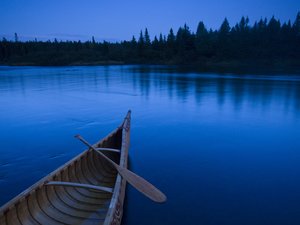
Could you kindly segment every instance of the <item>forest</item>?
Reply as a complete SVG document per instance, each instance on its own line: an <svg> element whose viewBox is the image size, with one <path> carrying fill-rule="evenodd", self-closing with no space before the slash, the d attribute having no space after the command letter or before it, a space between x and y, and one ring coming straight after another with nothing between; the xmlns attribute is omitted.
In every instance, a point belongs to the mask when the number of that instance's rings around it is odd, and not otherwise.
<svg viewBox="0 0 300 225"><path fill-rule="evenodd" d="M267 65L271 66L276 65L300 67L300 11L293 22L289 21L282 23L274 17L270 19L261 19L250 25L248 17L242 17L240 21L235 25L231 27L226 17L218 30L207 29L203 22L199 22L196 31L191 31L187 24L179 28L176 33L173 29L170 29L167 35L160 34L151 38L148 29L142 30L137 38L133 36L131 40L111 43L106 41L98 42L92 37L90 41L83 42L79 41L60 41L56 40L50 41L38 41L37 39L29 41L20 41L16 32L14 40L8 40L4 38L0 41L0 64L5 65L39 65L43 66L76 65L124 64L147 64L180 65L201 65L206 66L213 65L237 65L258 63L256 65Z"/></svg>

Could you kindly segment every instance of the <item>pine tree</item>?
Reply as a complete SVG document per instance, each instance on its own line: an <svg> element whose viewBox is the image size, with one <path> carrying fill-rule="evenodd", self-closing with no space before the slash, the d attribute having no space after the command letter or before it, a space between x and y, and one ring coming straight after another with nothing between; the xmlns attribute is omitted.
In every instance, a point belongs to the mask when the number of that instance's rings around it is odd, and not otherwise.
<svg viewBox="0 0 300 225"><path fill-rule="evenodd" d="M151 45L150 37L148 31L147 27L145 30L145 34L144 38L145 44L147 47Z"/></svg>
<svg viewBox="0 0 300 225"><path fill-rule="evenodd" d="M249 25L248 27L249 19L247 16L246 18L243 16L240 21L238 25L239 31L239 32L244 33L248 31L249 31Z"/></svg>
<svg viewBox="0 0 300 225"><path fill-rule="evenodd" d="M227 18L225 18L219 30L219 33L221 37L223 37L228 36L228 35L230 31L230 26L228 21Z"/></svg>
<svg viewBox="0 0 300 225"><path fill-rule="evenodd" d="M160 33L159 38L159 44L162 45L164 44L164 39L162 33Z"/></svg>
<svg viewBox="0 0 300 225"><path fill-rule="evenodd" d="M298 15L297 13L296 19L293 25L293 29L297 37L298 36L299 38L300 34L300 12L298 12Z"/></svg>
<svg viewBox="0 0 300 225"><path fill-rule="evenodd" d="M167 43L169 44L173 44L175 41L175 36L172 28L171 28L167 37Z"/></svg>
<svg viewBox="0 0 300 225"><path fill-rule="evenodd" d="M282 36L286 36L290 34L292 30L291 21L289 20L288 22L283 24L281 28L281 33L284 35Z"/></svg>
<svg viewBox="0 0 300 225"><path fill-rule="evenodd" d="M131 44L135 46L137 43L135 36L133 36L131 42Z"/></svg>
<svg viewBox="0 0 300 225"><path fill-rule="evenodd" d="M145 40L143 34L142 30L140 33L138 44L138 56L142 58L144 57L144 56Z"/></svg>
<svg viewBox="0 0 300 225"><path fill-rule="evenodd" d="M204 53L207 51L208 45L208 32L203 22L202 21L198 23L195 39L195 44L197 51L198 55L206 54Z"/></svg>
<svg viewBox="0 0 300 225"><path fill-rule="evenodd" d="M204 23L202 21L200 22L199 22L196 33L196 38L199 40L206 36L207 36L208 32L206 28L205 27Z"/></svg>
<svg viewBox="0 0 300 225"><path fill-rule="evenodd" d="M139 45L142 45L143 46L145 42L144 35L143 37L143 33L144 32L140 31L139 42L138 40Z"/></svg>
<svg viewBox="0 0 300 225"><path fill-rule="evenodd" d="M14 34L15 40L16 43L20 41L19 40L17 33Z"/></svg>
<svg viewBox="0 0 300 225"><path fill-rule="evenodd" d="M268 32L272 35L278 35L280 31L281 27L280 21L275 19L274 16L273 16L269 22L267 26Z"/></svg>
<svg viewBox="0 0 300 225"><path fill-rule="evenodd" d="M152 44L154 50L159 50L159 46L160 48L159 43L159 42L156 36L155 36L153 41Z"/></svg>

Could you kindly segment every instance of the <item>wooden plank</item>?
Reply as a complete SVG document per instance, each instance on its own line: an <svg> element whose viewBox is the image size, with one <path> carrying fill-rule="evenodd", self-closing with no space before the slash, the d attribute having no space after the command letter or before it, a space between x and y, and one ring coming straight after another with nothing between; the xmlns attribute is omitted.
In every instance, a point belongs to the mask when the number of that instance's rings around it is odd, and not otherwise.
<svg viewBox="0 0 300 225"><path fill-rule="evenodd" d="M107 151L120 153L120 150L119 149L109 148L94 148L98 151Z"/></svg>
<svg viewBox="0 0 300 225"><path fill-rule="evenodd" d="M22 225L17 215L16 206L12 207L6 214L6 218L5 218L7 223L6 224L8 225L13 224L18 225Z"/></svg>
<svg viewBox="0 0 300 225"><path fill-rule="evenodd" d="M70 182L63 182L55 181L51 181L47 183L44 185L63 186L74 187L79 188L90 189L94 190L107 192L112 193L113 193L113 189L111 188L99 186L93 185L85 184Z"/></svg>

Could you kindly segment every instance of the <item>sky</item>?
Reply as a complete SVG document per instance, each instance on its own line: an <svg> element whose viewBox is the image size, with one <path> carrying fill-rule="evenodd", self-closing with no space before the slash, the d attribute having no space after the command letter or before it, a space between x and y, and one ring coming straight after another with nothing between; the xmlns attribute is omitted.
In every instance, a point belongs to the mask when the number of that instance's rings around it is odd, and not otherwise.
<svg viewBox="0 0 300 225"><path fill-rule="evenodd" d="M297 13L300 11L300 0L185 0L154 0L150 1L136 0L26 0L0 0L0 37L13 38L15 33L17 33L21 41L37 38L39 40L52 40L56 38L59 40L89 40L94 36L97 41L113 41L130 40L134 34L137 38L141 30L148 28L151 40L160 33L167 34L172 27L176 33L177 29L186 23L192 31L196 30L199 21L203 21L207 28L218 29L226 16L231 26L235 25L243 16L249 16L250 23L265 17L269 19L274 16L284 22L289 20L294 21Z"/></svg>

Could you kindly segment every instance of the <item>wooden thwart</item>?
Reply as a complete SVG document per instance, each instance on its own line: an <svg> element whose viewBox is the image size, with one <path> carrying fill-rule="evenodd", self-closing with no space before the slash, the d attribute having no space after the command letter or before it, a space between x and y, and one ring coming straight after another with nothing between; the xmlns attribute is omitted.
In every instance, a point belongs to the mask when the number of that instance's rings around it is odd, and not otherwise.
<svg viewBox="0 0 300 225"><path fill-rule="evenodd" d="M107 151L120 153L120 149L106 148L94 148L98 151Z"/></svg>
<svg viewBox="0 0 300 225"><path fill-rule="evenodd" d="M109 192L109 193L113 193L113 189L111 188L100 186L86 184L70 182L52 181L48 182L44 185L53 186L64 186L80 188L89 189L100 191Z"/></svg>

